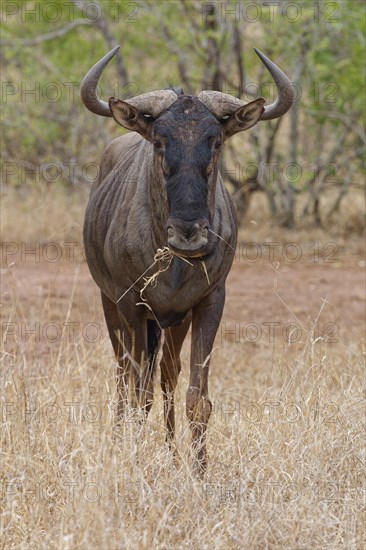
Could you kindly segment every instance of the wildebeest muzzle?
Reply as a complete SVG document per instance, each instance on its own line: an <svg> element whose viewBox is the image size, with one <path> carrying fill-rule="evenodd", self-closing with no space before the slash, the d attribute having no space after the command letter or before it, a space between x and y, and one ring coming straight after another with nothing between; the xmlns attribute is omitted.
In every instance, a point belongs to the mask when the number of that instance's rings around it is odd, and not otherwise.
<svg viewBox="0 0 366 550"><path fill-rule="evenodd" d="M174 218L169 218L167 225L167 241L170 248L179 255L190 257L200 257L205 255L208 242L208 238L209 224L207 220L203 219L189 222L179 219Z"/></svg>

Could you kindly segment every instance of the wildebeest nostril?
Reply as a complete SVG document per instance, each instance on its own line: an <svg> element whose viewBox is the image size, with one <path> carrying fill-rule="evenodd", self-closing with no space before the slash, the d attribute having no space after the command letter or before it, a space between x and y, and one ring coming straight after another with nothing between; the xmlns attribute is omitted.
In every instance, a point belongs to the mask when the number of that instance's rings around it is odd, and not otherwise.
<svg viewBox="0 0 366 550"><path fill-rule="evenodd" d="M208 239L208 224L200 222L196 222L191 224L185 223L175 223L171 225L167 225L167 233L168 239L181 239L188 242L201 238Z"/></svg>

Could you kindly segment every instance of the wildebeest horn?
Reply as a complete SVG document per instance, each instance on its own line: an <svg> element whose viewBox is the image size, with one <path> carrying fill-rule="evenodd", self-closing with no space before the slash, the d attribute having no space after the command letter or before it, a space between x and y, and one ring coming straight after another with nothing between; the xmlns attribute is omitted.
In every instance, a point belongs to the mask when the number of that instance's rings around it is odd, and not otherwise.
<svg viewBox="0 0 366 550"><path fill-rule="evenodd" d="M278 96L275 102L265 107L263 114L260 120L270 120L280 117L288 111L294 102L294 90L290 81L280 68L275 65L272 61L256 48L254 48L256 53L268 70L273 78L277 87L278 92ZM203 91L198 94L198 98L218 119L230 115L238 108L246 104L246 102L227 94L216 91Z"/></svg>
<svg viewBox="0 0 366 550"><path fill-rule="evenodd" d="M125 102L135 107L143 114L151 115L154 118L156 118L166 109L173 103L175 102L178 96L173 90L163 90L165 89L146 93L127 100Z"/></svg>
<svg viewBox="0 0 366 550"><path fill-rule="evenodd" d="M97 94L97 87L100 77L106 66L118 51L121 46L116 46L93 66L85 76L81 84L81 98L85 106L92 112L100 116L112 117L108 103L100 99ZM153 92L149 92L125 101L140 110L143 114L147 114L155 118L164 110L170 106L177 98L177 94L172 90L160 90Z"/></svg>
<svg viewBox="0 0 366 550"><path fill-rule="evenodd" d="M87 109L96 114L101 116L112 117L112 115L108 103L99 99L96 90L100 77L105 67L118 51L121 46L116 46L93 66L87 73L82 82L80 92L82 100Z"/></svg>

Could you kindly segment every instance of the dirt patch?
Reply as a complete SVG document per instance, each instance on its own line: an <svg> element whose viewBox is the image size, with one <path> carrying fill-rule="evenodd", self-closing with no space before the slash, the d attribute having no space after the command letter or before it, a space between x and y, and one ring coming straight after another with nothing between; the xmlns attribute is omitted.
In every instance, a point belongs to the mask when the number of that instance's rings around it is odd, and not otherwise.
<svg viewBox="0 0 366 550"><path fill-rule="evenodd" d="M239 246L227 283L227 297L223 318L218 334L218 340L241 342L251 344L270 343L276 335L295 343L302 340L313 330L314 335L332 343L342 342L346 343L363 335L365 324L364 291L365 285L364 262L359 255L340 251L325 256L318 254L311 244L298 249L277 249L271 257L269 247L248 248L244 244ZM32 254L30 247L27 254L2 255L9 265L2 263L2 329L6 328L8 322L18 323L19 327L12 327L13 331L23 332L23 340L29 340L37 334L38 322L40 334L38 343L43 353L54 336L54 344L58 343L55 327L53 333L51 323L74 323L74 334L88 323L89 339L92 344L94 332L99 330L106 335L98 290L89 273L87 265L80 256L61 255L58 261L47 261L42 253ZM42 339L42 330L46 330L46 336Z"/></svg>

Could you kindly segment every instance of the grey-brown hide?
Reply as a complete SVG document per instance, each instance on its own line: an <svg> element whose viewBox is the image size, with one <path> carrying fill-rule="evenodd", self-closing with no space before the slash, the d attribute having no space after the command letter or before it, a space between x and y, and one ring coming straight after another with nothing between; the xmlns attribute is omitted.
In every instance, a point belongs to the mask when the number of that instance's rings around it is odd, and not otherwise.
<svg viewBox="0 0 366 550"><path fill-rule="evenodd" d="M168 199L167 182L163 172L161 154L153 150L155 146L134 132L114 140L107 148L102 159L99 178L93 187L85 218L84 236L87 252L90 248L97 261L90 261L91 273L105 295L114 302L152 265L156 250L167 245L167 225L171 212ZM207 179L200 176L202 186L207 189L207 203L203 206L207 208L209 228L208 242L198 260L188 254L190 264L175 255L170 269L160 275L156 287L147 286L144 296L153 313L146 308L145 314L158 322L164 329L172 324L176 313L177 322L206 296L212 293L223 276L227 276L232 260L236 242L236 218L230 197L217 170L218 151L209 154L209 163L213 164ZM198 176L189 169L195 166L193 158L202 141L203 128L210 134L210 120L215 127L213 133L217 138L221 138L220 125L208 110L206 116L209 121L192 121L195 109L191 106L192 112L187 113L188 124L173 129L168 111L164 114L169 124L160 124L160 133L155 132L154 139L170 126L170 138L182 157L178 172L181 197L179 216L192 223L191 213L195 206L195 180ZM138 294L145 283L141 278L120 303L133 294L135 302L141 301ZM205 259L210 285L200 260L201 256ZM189 103L196 103L199 111L206 108L196 98ZM155 266L146 275L153 274ZM185 102L183 97L176 101Z"/></svg>
<svg viewBox="0 0 366 550"><path fill-rule="evenodd" d="M118 412L122 417L128 401L148 414L153 400L153 377L161 329L165 332L161 369L161 383L164 399L164 414L169 445L174 435L174 392L181 367L179 356L184 339L192 323L190 378L186 398L186 410L192 433L196 471L202 475L206 468L205 434L211 409L208 393L208 370L213 343L221 319L225 298L225 281L233 260L237 236L237 223L234 208L217 167L223 142L237 132L251 127L261 118L275 118L284 112L284 98L280 96L276 103L265 108L263 97L246 105L231 97L227 103L217 104L216 92L201 92L201 99L193 96L175 95L170 91L159 91L155 102L151 102L151 93L127 102L110 98L109 105L97 98L95 90L101 72L115 50L94 66L81 84L83 101L90 110L104 116L113 116L117 122L133 132L111 141L101 160L99 176L92 189L84 223L84 239L86 256L91 273L101 291L103 307L110 336L118 362ZM143 304L139 293L145 284L142 276L152 275L158 267L153 265L156 251L167 245L176 253L168 270L160 273L157 284L146 286ZM263 56L278 86L283 74L272 62ZM94 94L91 101L84 90L89 86ZM287 110L291 104L287 97Z"/></svg>

